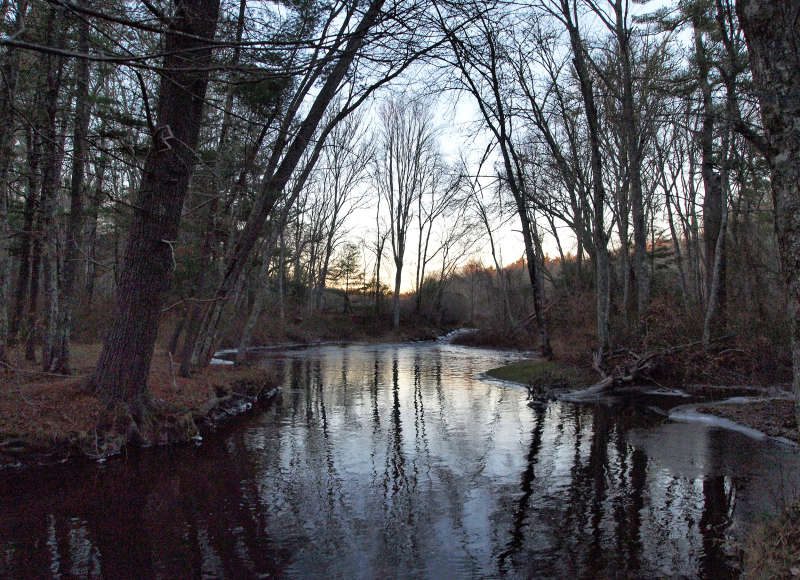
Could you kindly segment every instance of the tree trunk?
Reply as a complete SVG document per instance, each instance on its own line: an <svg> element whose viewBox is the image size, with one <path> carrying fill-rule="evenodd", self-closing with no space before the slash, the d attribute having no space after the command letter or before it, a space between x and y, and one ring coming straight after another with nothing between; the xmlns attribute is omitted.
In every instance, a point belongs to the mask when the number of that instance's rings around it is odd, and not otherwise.
<svg viewBox="0 0 800 580"><path fill-rule="evenodd" d="M138 413L146 402L148 376L156 339L163 298L174 264L173 243L177 237L183 204L195 159L194 149L197 143L211 60L211 48L208 41L214 37L220 0L177 0L173 19L166 33L164 68L158 106L157 126L153 136L137 198L118 289L118 301L114 321L105 341L97 366L90 380L92 389L106 402L123 402Z"/></svg>
<svg viewBox="0 0 800 580"><path fill-rule="evenodd" d="M215 242L218 217L217 213L222 187L220 177L223 173L226 144L232 123L232 110L235 82L229 82L223 106L223 118L218 139L214 169L212 173L210 192L214 196L207 208L205 228L201 250L198 271L192 285L192 297L202 297L207 287L212 285L208 282ZM202 321L203 310L200 303L196 302L190 305L186 319L181 324L186 330L179 371L180 376L186 377L190 375L193 353L198 330ZM246 1L241 0L239 8L234 54L230 66L235 69L239 62L240 54L240 43L243 35Z"/></svg>
<svg viewBox="0 0 800 580"><path fill-rule="evenodd" d="M395 280L393 298L393 327L395 330L399 329L400 321L400 300L399 302L401 282L403 259L402 252L395 261L396 272L395 273Z"/></svg>
<svg viewBox="0 0 800 580"><path fill-rule="evenodd" d="M532 290L534 303L534 311L540 339L540 352L541 356L548 359L552 358L553 354L549 339L549 334L543 309L542 290L537 266L538 262L533 240L533 232L524 199L520 192L516 192L514 196L521 224L527 262L527 268Z"/></svg>
<svg viewBox="0 0 800 580"><path fill-rule="evenodd" d="M278 289L280 334L284 333L286 316L285 305L285 243L284 232L282 229L279 235L279 240L278 273Z"/></svg>
<svg viewBox="0 0 800 580"><path fill-rule="evenodd" d="M381 240L380 232L378 232L376 247L375 285L375 293L374 312L376 320L380 318L381 314L382 291L381 287L380 274L385 239L385 237Z"/></svg>
<svg viewBox="0 0 800 580"><path fill-rule="evenodd" d="M714 170L713 147L715 118L713 110L712 89L709 78L710 70L701 31L695 27L695 50L699 80L703 102L703 119L700 133L701 165L701 173L704 185L703 218L705 265L705 282L703 287L706 306L708 303L713 283L716 250L720 234L722 218L722 189L719 174ZM719 270L720 280L716 289L725 288L725 253L723 244ZM720 323L724 317L724 294L719 296L718 310Z"/></svg>
<svg viewBox="0 0 800 580"><path fill-rule="evenodd" d="M51 371L51 363L54 358L54 352L59 313L58 277L59 273L59 232L55 217L57 199L63 156L63 136L58 136L58 100L63 74L64 60L63 56L43 55L47 86L44 95L43 107L44 111L43 167L41 197L41 228L43 248L42 260L44 298L47 309L45 334L42 349L42 368L46 371ZM56 29L56 9L49 12L46 35L48 43L58 47L63 45L64 31L60 26Z"/></svg>
<svg viewBox="0 0 800 580"><path fill-rule="evenodd" d="M26 320L26 327L27 333L25 351L25 358L29 361L35 361L35 349L39 334L37 322L39 289L42 251L42 222L41 207L36 210L37 217L32 248L32 254L30 278L30 292ZM37 190L41 180L37 177L32 177L36 182Z"/></svg>
<svg viewBox="0 0 800 580"><path fill-rule="evenodd" d="M67 230L62 282L59 291L59 315L50 366L51 371L70 375L70 348L69 344L74 304L74 289L80 250L83 242L83 225L84 219L83 194L90 109L89 100L89 65L87 59L77 59L76 98L73 140L73 160L70 195L70 210ZM78 52L85 54L89 52L89 30L87 20L81 19L79 25ZM78 5L85 5L87 0L78 0Z"/></svg>
<svg viewBox="0 0 800 580"><path fill-rule="evenodd" d="M99 213L102 205L105 169L107 162L107 154L103 151L95 166L96 176L94 186L94 192L91 199L91 205L88 213L90 221L88 238L87 243L87 269L86 294L87 306L91 307L94 298L95 286L97 274L97 233ZM104 130L105 129L101 128L101 149L105 150Z"/></svg>
<svg viewBox="0 0 800 580"><path fill-rule="evenodd" d="M0 361L6 361L9 341L13 332L9 327L10 283L10 275L11 258L9 250L11 233L9 212L10 198L9 181L8 176L13 154L13 139L16 126L14 120L13 108L19 65L18 50L9 46L2 63L2 86L0 86L0 116L4 121L0 128ZM17 32L22 30L26 2L22 2L18 5L15 26Z"/></svg>
<svg viewBox="0 0 800 580"><path fill-rule="evenodd" d="M797 41L800 36L800 23L797 0L738 0L737 12L749 49L752 70L768 145L766 156L771 172L771 182L775 212L775 222L783 276L788 289L788 312L792 330L793 377L797 422L800 427L800 48Z"/></svg>
<svg viewBox="0 0 800 580"><path fill-rule="evenodd" d="M39 189L38 178L32 174L28 178L28 185L23 214L23 230L21 238L22 245L20 254L19 267L14 297L14 306L11 318L10 332L12 337L17 337L21 325L25 304L25 298L30 286L30 276L32 249L34 237L34 226L37 209L37 198ZM32 150L34 137L33 130L28 130L27 144L29 152L29 170L34 172L34 166L38 172L38 161L31 162L31 154L38 160L38 149L34 156Z"/></svg>
<svg viewBox="0 0 800 580"><path fill-rule="evenodd" d="M610 349L610 329L609 325L610 305L610 260L608 252L604 220L605 192L602 173L602 161L599 118L588 68L583 51L584 49L577 23L573 18L568 0L560 0L570 38L574 58L573 62L578 76L589 130L589 140L591 156L593 199L593 241L595 248L595 261L597 317L598 357L600 365Z"/></svg>
<svg viewBox="0 0 800 580"><path fill-rule="evenodd" d="M8 185L8 176L13 154L13 141L15 126L13 110L19 67L19 53L14 47L8 47L2 63L2 86L0 86L0 119L4 120L0 126L0 361L7 360L7 349L10 336L9 330L10 280L10 256L9 249L10 231L9 211L10 193ZM22 0L18 3L14 29L18 33L23 30L25 12L27 8L27 0Z"/></svg>
<svg viewBox="0 0 800 580"><path fill-rule="evenodd" d="M268 294L268 289L269 267L271 259L272 250L274 249L274 242L272 238L267 245L267 249L264 256L256 290L256 295L247 320L242 332L235 358L236 363L240 364L246 360L246 355L247 349L250 345L255 328L264 308Z"/></svg>
<svg viewBox="0 0 800 580"><path fill-rule="evenodd" d="M638 325L642 328L649 304L650 288L650 274L647 261L647 233L641 176L642 154L640 121L635 114L631 45L630 44L630 30L627 25L623 11L623 0L617 0L614 5L616 18L615 29L620 50L620 57L622 61L623 103L623 129L628 167L630 201L632 214L634 245L634 265L637 293L637 315ZM627 239L623 248L627 248Z"/></svg>
<svg viewBox="0 0 800 580"><path fill-rule="evenodd" d="M619 270L618 274L622 289L622 303L620 308L625 328L629 327L630 294L631 280L631 263L629 239L629 224L628 219L629 209L627 199L617 201L618 232L619 236L620 248L618 253L619 257ZM628 193L624 193L624 197L628 198ZM617 197L621 197L618 192Z"/></svg>

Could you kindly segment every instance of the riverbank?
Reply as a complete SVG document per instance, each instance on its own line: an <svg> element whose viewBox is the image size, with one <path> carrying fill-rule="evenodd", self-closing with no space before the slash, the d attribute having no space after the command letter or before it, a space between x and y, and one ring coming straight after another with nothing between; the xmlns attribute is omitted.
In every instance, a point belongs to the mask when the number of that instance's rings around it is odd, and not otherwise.
<svg viewBox="0 0 800 580"><path fill-rule="evenodd" d="M433 324L423 316L404 312L399 329L393 329L391 316L388 312L376 318L373 312L359 310L351 313L331 312L315 312L313 316L308 316L303 309L296 309L282 325L277 317L264 317L252 336L249 346L269 345L286 343L309 344L324 342L362 342L375 343L432 340L453 330L453 326ZM240 334L237 330L247 322L234 320L230 325L230 332L223 335L221 349L234 349L239 347Z"/></svg>
<svg viewBox="0 0 800 580"><path fill-rule="evenodd" d="M176 367L165 352L155 353L148 382L151 403L147 418L134 423L124 411L108 407L84 389L84 384L97 359L100 344L73 346L73 376L42 373L38 366L24 360L19 352L12 350L8 365L0 377L0 468L6 467L56 463L75 457L86 457L100 460L119 454L129 443L144 446L183 443L200 440L203 434L234 416L246 413L277 395L277 380L270 372L256 368L215 365L188 378L177 377Z"/></svg>
<svg viewBox="0 0 800 580"><path fill-rule="evenodd" d="M691 412L699 417L708 416L726 420L769 437L800 444L800 432L796 419L794 402L786 389L778 386L770 387L710 385L688 385L683 391L685 396L694 398L697 402L691 406ZM567 389L572 389L579 393L597 381L597 376L592 370L567 363L539 360L528 360L489 370L485 373L492 378L518 383L526 387L534 397L545 398L557 396ZM610 394L614 392L613 387L602 391Z"/></svg>
<svg viewBox="0 0 800 580"><path fill-rule="evenodd" d="M254 367L215 364L186 378L177 376L178 361L173 361L163 347L156 348L148 381L151 408L144 420L133 420L125 410L109 408L83 388L99 356L101 344L72 344L71 359L73 374L68 376L42 372L38 364L25 360L20 349L10 350L8 366L0 367L0 468L57 463L77 456L100 460L119 454L127 445L152 446L199 441L204 433L232 418L246 413L269 400L278 393L278 381L269 371ZM280 336L283 342L305 345L327 342L396 342L432 340L443 334L446 330L417 319L410 321L396 332L386 320L375 321L365 316L361 323L346 323L342 315L328 315L291 324ZM270 342L281 342L267 332L260 339Z"/></svg>

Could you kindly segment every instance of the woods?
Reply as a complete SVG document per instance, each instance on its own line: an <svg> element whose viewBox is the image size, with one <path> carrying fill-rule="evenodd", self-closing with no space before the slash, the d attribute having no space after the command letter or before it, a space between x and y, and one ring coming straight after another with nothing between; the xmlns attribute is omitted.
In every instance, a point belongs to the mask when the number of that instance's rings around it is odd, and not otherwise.
<svg viewBox="0 0 800 580"><path fill-rule="evenodd" d="M13 574L129 575L132 562L153 574L212 577L441 575L454 570L468 576L795 577L798 569L800 395L800 3L796 0L132 0L2 0L0 8L0 507L0 558ZM249 412L254 420L223 432L218 427ZM109 463L52 467L76 456ZM171 444L163 454L128 449ZM761 526L764 513L785 514Z"/></svg>
<svg viewBox="0 0 800 580"><path fill-rule="evenodd" d="M580 357L607 377L622 349L645 353L699 340L712 360L720 350L741 354L731 366L745 380L780 380L792 353L799 377L793 225L797 211L796 55L794 4L700 0L655 8L622 0L543 0L529 3L376 1L322 3L290 0L259 7L240 1L189 0L125 4L17 0L3 6L0 154L0 359L9 364L12 346L53 374L70 374L70 341L103 338L104 348L88 385L103 400L147 412L147 373L155 348L167 351L181 377L206 367L219 346L237 346L241 362L248 347L264 342L264 320L273 338L338 311L379 328L390 292L391 327L398 333L405 325L472 326L521 345L532 336L543 357Z"/></svg>

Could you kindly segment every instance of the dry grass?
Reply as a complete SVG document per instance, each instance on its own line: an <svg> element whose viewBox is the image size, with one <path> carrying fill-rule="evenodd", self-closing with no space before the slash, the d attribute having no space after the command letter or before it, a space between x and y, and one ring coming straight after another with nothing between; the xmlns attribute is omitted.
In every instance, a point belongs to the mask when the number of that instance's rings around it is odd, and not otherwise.
<svg viewBox="0 0 800 580"><path fill-rule="evenodd" d="M749 537L745 546L745 567L744 574L745 578L764 579L791 579L800 577L800 500L772 519L756 527Z"/></svg>
<svg viewBox="0 0 800 580"><path fill-rule="evenodd" d="M35 447L75 441L97 429L99 425L108 419L108 410L96 397L86 392L84 384L99 355L100 345L75 345L72 350L73 376L67 377L42 373L37 365L23 360L21 353L11 351L10 366L0 374L0 441L19 440ZM220 392L229 390L234 383L255 380L265 384L274 384L274 380L265 370L245 367L215 366L186 378L176 376L167 353L157 353L154 357L148 382L151 397L163 408L169 409L175 414L195 412L208 407L217 397Z"/></svg>
<svg viewBox="0 0 800 580"><path fill-rule="evenodd" d="M594 377L583 369L551 361L532 360L519 362L489 370L487 374L493 377L532 386L539 391L557 387L584 387L589 385Z"/></svg>

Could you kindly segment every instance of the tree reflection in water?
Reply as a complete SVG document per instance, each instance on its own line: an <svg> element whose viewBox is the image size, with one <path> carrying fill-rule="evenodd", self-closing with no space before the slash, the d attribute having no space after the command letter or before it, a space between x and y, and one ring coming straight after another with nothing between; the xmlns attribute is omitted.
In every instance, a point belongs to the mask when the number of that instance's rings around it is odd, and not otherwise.
<svg viewBox="0 0 800 580"><path fill-rule="evenodd" d="M9 577L253 577L264 574L291 577L495 577L696 576L709 578L732 575L722 541L728 533L741 533L754 514L770 510L774 498L767 490L796 488L777 478L798 470L798 457L788 451L720 430L667 423L635 405L586 406L552 403L545 409L528 409L523 390L475 379L476 374L519 357L515 354L430 344L317 348L271 355L265 362L283 375L284 397L273 407L193 447L133 451L104 465L81 464L0 475L0 566Z"/></svg>

